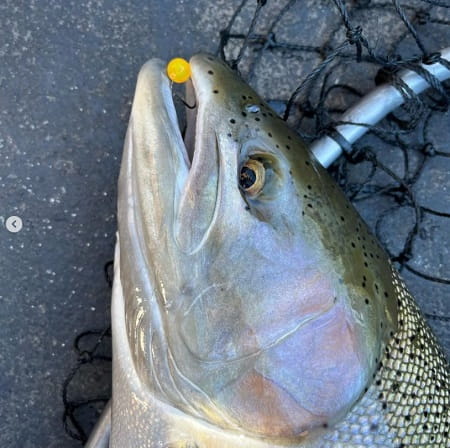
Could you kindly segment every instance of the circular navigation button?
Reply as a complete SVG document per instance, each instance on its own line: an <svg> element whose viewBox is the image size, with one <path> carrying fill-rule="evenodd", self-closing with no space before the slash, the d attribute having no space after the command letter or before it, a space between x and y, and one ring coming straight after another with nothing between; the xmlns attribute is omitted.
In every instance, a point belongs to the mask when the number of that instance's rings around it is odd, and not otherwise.
<svg viewBox="0 0 450 448"><path fill-rule="evenodd" d="M9 232L14 233L20 232L22 230L23 224L23 223L20 217L16 216L10 216L6 221L6 228Z"/></svg>

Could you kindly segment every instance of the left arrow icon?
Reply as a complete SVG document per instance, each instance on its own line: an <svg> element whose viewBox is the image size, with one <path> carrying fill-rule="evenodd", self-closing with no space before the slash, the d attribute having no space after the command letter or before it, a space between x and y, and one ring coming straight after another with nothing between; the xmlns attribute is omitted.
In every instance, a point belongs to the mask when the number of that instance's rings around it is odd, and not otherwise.
<svg viewBox="0 0 450 448"><path fill-rule="evenodd" d="M6 221L6 227L8 231L12 233L16 233L20 231L22 229L23 225L21 218L17 216L10 216Z"/></svg>

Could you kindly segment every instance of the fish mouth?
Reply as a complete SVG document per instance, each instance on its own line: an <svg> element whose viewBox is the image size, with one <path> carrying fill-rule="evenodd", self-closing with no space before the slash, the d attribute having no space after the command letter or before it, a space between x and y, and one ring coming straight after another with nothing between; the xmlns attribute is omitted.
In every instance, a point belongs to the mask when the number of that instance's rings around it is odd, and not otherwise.
<svg viewBox="0 0 450 448"><path fill-rule="evenodd" d="M133 179L130 191L139 216L136 221L142 221L147 256L155 261L158 251L152 253L147 249L157 242L168 249L160 258L176 263L180 253L193 254L200 250L207 241L215 220L220 187L220 176L233 173L221 163L220 149L216 129L220 119L217 100L212 92L213 81L208 73L209 68L219 63L213 57L198 54L190 59L192 77L186 87L186 103L195 107L186 109L186 129L184 136L179 123L183 121L176 111L173 88L166 72L166 63L155 58L145 63L139 74L130 119L126 143L131 148L125 153L130 154L130 165L125 164L122 177L125 184L128 176Z"/></svg>
<svg viewBox="0 0 450 448"><path fill-rule="evenodd" d="M192 163L195 150L196 136L196 126L199 107L194 81L192 78L184 84L184 99L179 95L175 93L176 97L181 101L184 107L183 111L177 110L179 128L184 142L184 148L188 161L189 169Z"/></svg>
<svg viewBox="0 0 450 448"><path fill-rule="evenodd" d="M153 86L157 89L162 87L161 93L164 104L172 123L172 129L177 130L178 137L178 141L183 141L184 145L177 145L176 149L182 157L185 162L185 168L190 170L196 161L195 154L200 152L203 147L200 136L211 132L206 129L207 121L204 112L204 103L211 98L205 94L208 92L204 82L204 78L201 74L202 68L195 62L207 58L212 61L213 57L208 55L198 54L192 57L189 62L191 67L191 76L189 80L182 85L172 83L167 76L165 69L163 71L163 75L170 86L171 95L167 94L166 86Z"/></svg>
<svg viewBox="0 0 450 448"><path fill-rule="evenodd" d="M196 127L199 108L199 104L196 93L194 75L189 80L183 84L171 84L172 94L170 98L168 95L163 95L166 109L168 110L175 109L176 118L171 114L173 128L177 130L180 138L184 144L177 148L185 161L187 169L190 169L192 164L195 150L196 138Z"/></svg>

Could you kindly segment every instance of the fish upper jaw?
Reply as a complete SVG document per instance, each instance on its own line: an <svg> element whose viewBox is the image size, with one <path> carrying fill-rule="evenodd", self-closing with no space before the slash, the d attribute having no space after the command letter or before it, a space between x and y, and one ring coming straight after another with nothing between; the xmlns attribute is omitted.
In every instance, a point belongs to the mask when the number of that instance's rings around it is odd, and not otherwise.
<svg viewBox="0 0 450 448"><path fill-rule="evenodd" d="M229 103L227 88L232 87L235 76L224 63L207 54L196 54L190 60L192 82L187 90L195 93L196 102L195 133L192 129L191 122L187 124L189 135L188 147L194 145L194 150L189 151L192 157L192 162L176 213L174 227L175 238L180 251L187 254L193 254L208 246L208 240L214 240L217 235L213 233L216 228L220 231L236 222L243 226L250 218L247 213L243 213L245 204L238 185L239 152L242 146L240 138L230 139L230 126L237 125L233 115L233 105Z"/></svg>

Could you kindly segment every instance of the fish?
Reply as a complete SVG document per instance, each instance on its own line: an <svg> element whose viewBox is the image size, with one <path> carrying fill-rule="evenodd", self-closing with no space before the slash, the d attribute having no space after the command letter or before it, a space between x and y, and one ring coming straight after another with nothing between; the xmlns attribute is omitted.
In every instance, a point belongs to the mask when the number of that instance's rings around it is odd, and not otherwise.
<svg viewBox="0 0 450 448"><path fill-rule="evenodd" d="M449 363L414 300L382 247L326 170L320 164L297 134L224 62L211 55L199 53L190 58L191 80L186 85L187 123L184 135L181 131L165 63L157 58L146 62L139 74L126 137L119 181L118 226L112 306L113 362L113 386L107 437L94 446L127 447L207 448L330 447L449 447Z"/></svg>

